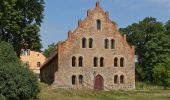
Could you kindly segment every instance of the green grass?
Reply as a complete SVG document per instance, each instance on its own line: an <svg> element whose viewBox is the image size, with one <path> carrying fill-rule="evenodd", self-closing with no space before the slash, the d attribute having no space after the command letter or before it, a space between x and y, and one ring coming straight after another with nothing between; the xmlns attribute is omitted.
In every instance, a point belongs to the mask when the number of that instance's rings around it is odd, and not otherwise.
<svg viewBox="0 0 170 100"><path fill-rule="evenodd" d="M126 91L94 91L90 90L86 91L76 90L59 90L53 89L44 84L40 83L41 91L39 95L40 100L170 100L170 90L162 90L162 87L148 85L148 84L141 83L137 83L136 88L137 88L136 90Z"/></svg>

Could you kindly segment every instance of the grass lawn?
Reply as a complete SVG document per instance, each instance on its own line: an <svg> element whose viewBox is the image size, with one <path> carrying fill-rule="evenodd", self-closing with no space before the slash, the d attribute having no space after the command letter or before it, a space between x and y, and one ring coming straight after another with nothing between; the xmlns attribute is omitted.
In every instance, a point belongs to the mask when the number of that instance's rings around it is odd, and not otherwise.
<svg viewBox="0 0 170 100"><path fill-rule="evenodd" d="M126 91L91 91L93 90L89 91L71 90L65 91L67 90L60 90L52 89L46 85L41 83L40 82L41 91L39 95L40 100L170 100L170 90L163 90L159 87L143 85L139 84L138 83L137 88L136 90Z"/></svg>

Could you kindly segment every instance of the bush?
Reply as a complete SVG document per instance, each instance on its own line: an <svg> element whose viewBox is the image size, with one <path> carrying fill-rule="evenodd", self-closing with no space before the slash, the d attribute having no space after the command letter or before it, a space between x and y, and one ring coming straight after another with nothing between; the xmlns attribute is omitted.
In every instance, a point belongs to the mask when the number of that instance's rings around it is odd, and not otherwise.
<svg viewBox="0 0 170 100"><path fill-rule="evenodd" d="M6 100L4 96L0 94L0 100Z"/></svg>
<svg viewBox="0 0 170 100"><path fill-rule="evenodd" d="M3 42L0 42L0 77L0 94L2 94L8 100L21 100L36 99L39 92L39 90L37 78L29 69L22 66L13 49L11 45L7 43Z"/></svg>

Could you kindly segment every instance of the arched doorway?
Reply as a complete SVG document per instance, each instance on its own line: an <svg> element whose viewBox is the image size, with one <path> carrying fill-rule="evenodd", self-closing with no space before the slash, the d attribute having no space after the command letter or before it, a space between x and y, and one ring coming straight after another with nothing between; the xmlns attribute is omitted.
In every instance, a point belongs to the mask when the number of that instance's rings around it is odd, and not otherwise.
<svg viewBox="0 0 170 100"><path fill-rule="evenodd" d="M102 76L101 75L97 75L95 78L94 87L95 90L103 90L104 85L104 81Z"/></svg>

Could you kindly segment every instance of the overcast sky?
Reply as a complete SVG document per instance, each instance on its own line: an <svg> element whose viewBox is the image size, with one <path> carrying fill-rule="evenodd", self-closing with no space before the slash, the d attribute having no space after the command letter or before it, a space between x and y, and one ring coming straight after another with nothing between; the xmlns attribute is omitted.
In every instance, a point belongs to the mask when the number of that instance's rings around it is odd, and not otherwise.
<svg viewBox="0 0 170 100"><path fill-rule="evenodd" d="M43 47L42 51L43 50L48 47L49 44L53 43L57 43L58 41L62 41L66 39L68 30L70 30L74 31L74 30L77 26L77 21L80 19L85 19L87 10L95 7L95 2L98 0L45 0L45 10L44 14L45 16L44 21L41 27L41 31L40 31ZM108 11L110 15L110 19L115 21L117 22L119 27L125 27L135 22L137 22L148 16L151 16L157 18L157 20L165 23L166 21L170 20L170 0L100 0L101 7L106 11Z"/></svg>

